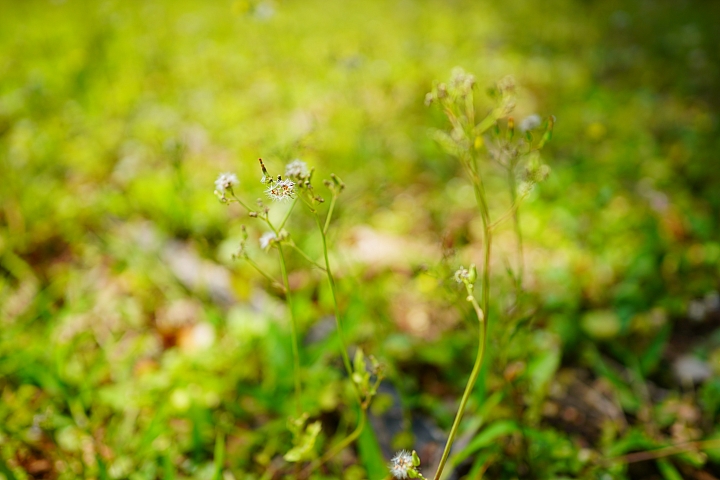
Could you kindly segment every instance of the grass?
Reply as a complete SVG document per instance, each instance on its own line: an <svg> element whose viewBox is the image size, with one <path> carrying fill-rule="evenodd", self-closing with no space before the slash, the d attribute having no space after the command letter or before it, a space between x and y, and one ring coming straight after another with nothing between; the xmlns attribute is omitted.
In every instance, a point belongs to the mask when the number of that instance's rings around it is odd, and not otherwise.
<svg viewBox="0 0 720 480"><path fill-rule="evenodd" d="M426 478L434 471L475 357L477 318L451 275L460 264L482 263L483 223L461 167L434 142L431 130L446 128L443 112L423 105L424 95L457 64L477 75L477 112L492 108L484 90L511 73L519 86L515 119L534 113L557 117L554 135L541 156L552 169L546 182L534 189L520 210L525 258L521 291L507 271L519 271L512 220L494 231L487 351L445 471L469 478L679 478L720 477L717 437L719 373L720 174L718 170L718 7L697 2L470 2L201 2L86 3L68 2L4 2L0 26L0 476L7 478L278 478L295 472L282 458L293 445L286 421L295 411L291 326L282 291L245 262L231 259L247 225L254 262L274 278L281 278L278 260L255 245L263 230L239 209L225 208L211 192L218 172L235 171L246 200L264 196L256 158L262 157L272 172L296 157L315 165L320 179L336 173L347 185L327 230L328 258L312 214L296 211L286 225L298 247L321 266L333 265L334 283L293 249L284 252L298 329L302 411L323 425L315 446L316 459L351 433L363 416L344 371L334 316L341 311L351 358L357 347L384 363L386 373L359 439L312 474L317 478L378 479L388 474L385 463L399 449L417 449ZM485 185L493 218L500 218L512 202L500 168ZM701 373L693 379L673 372L689 360Z"/></svg>

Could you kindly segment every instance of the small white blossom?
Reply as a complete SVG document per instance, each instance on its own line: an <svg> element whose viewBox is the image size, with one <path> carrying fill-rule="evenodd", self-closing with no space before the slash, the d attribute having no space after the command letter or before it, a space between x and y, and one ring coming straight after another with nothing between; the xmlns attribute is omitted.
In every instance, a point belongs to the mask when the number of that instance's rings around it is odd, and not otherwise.
<svg viewBox="0 0 720 480"><path fill-rule="evenodd" d="M409 478L409 472L414 469L412 454L406 450L402 450L395 455L391 460L389 467L392 476L398 479L405 479Z"/></svg>
<svg viewBox="0 0 720 480"><path fill-rule="evenodd" d="M470 274L469 270L461 266L454 274L454 278L457 283L463 283L463 281L470 278Z"/></svg>
<svg viewBox="0 0 720 480"><path fill-rule="evenodd" d="M273 242L277 240L277 235L273 232L266 232L260 237L259 242L262 249L267 250Z"/></svg>
<svg viewBox="0 0 720 480"><path fill-rule="evenodd" d="M267 190L266 189L266 193L272 200L279 201L284 201L293 198L295 191L295 184L293 181L285 179L287 180L280 180L271 184Z"/></svg>
<svg viewBox="0 0 720 480"><path fill-rule="evenodd" d="M536 114L532 114L524 118L519 124L519 130L524 133L530 130L532 130L540 126L542 122L542 120L540 116Z"/></svg>
<svg viewBox="0 0 720 480"><path fill-rule="evenodd" d="M295 159L286 166L285 172L285 176L293 178L302 179L309 177L309 170L307 164L299 159Z"/></svg>
<svg viewBox="0 0 720 480"><path fill-rule="evenodd" d="M234 187L238 185L239 181L236 175L233 173L226 172L219 175L215 182L215 188L220 194L224 195L225 191Z"/></svg>

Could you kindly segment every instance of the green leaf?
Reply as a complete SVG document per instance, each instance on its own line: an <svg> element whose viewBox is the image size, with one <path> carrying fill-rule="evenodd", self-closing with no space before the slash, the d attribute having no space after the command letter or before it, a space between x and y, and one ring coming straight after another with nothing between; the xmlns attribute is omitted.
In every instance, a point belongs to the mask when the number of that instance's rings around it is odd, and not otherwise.
<svg viewBox="0 0 720 480"><path fill-rule="evenodd" d="M289 462L298 462L312 459L314 455L314 448L316 440L321 430L321 423L317 421L308 425L302 435L298 438L295 446L284 455L284 459Z"/></svg>
<svg viewBox="0 0 720 480"><path fill-rule="evenodd" d="M643 374L646 375L650 373L654 370L660 360L665 349L666 343L670 335L673 326L668 322L663 327L654 337L652 341L640 358L640 366Z"/></svg>
<svg viewBox="0 0 720 480"><path fill-rule="evenodd" d="M373 430L368 423L361 433L358 439L357 444L361 461L367 472L369 480L380 480L388 477L388 471L385 460L380 449L379 443Z"/></svg>
<svg viewBox="0 0 720 480"><path fill-rule="evenodd" d="M0 474L3 474L7 480L16 480L16 478L12 471L8 468L3 459L0 456Z"/></svg>
<svg viewBox="0 0 720 480"><path fill-rule="evenodd" d="M660 472L665 480L683 480L682 476L675 467L668 459L663 458L656 460L656 464Z"/></svg>
<svg viewBox="0 0 720 480"><path fill-rule="evenodd" d="M176 472L174 464L169 452L163 456L162 460L164 473L163 476L163 480L175 480L176 476Z"/></svg>
<svg viewBox="0 0 720 480"><path fill-rule="evenodd" d="M224 460L225 449L224 442L224 435L221 433L219 433L216 438L214 453L214 480L221 480L222 476Z"/></svg>
<svg viewBox="0 0 720 480"><path fill-rule="evenodd" d="M465 459L479 450L488 446L494 443L496 439L513 433L520 430L515 422L507 420L500 420L489 425L476 436L470 442L465 448L454 457L453 463L457 464L461 462Z"/></svg>
<svg viewBox="0 0 720 480"><path fill-rule="evenodd" d="M109 480L110 478L108 474L107 469L105 463L100 455L101 454L96 453L96 460L98 468L98 478L101 480Z"/></svg>

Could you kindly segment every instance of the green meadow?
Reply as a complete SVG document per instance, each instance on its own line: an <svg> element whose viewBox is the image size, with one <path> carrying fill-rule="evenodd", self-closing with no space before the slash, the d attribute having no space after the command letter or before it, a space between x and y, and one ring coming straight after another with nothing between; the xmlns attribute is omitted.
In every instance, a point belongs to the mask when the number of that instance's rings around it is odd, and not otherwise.
<svg viewBox="0 0 720 480"><path fill-rule="evenodd" d="M720 479L720 4L700 1L462 0L96 1L0 0L0 480L43 479L389 479L396 451L417 451L425 479L435 475L468 380L475 374L442 479ZM443 92L457 66L474 75L470 104L478 121L491 119L467 144L442 98L426 106L427 92ZM312 194L297 177L290 202L274 202L266 193L295 158L312 167ZM481 198L461 158L475 157L493 224L491 249ZM510 140L521 149L543 146L511 172L504 162ZM214 183L223 172L236 174L231 196ZM479 335L485 347L483 361L474 373Z"/></svg>

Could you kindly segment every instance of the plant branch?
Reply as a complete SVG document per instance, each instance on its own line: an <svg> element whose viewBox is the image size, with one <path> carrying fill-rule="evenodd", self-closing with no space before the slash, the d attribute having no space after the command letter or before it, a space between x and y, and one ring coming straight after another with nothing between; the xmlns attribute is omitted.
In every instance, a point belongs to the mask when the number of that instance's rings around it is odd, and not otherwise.
<svg viewBox="0 0 720 480"><path fill-rule="evenodd" d="M256 270L268 280L270 281L272 285L279 289L282 293L287 293L287 289L279 282L273 278L259 267L249 256L244 256L245 260Z"/></svg>
<svg viewBox="0 0 720 480"><path fill-rule="evenodd" d="M294 367L294 385L296 409L296 414L299 416L301 412L300 398L301 394L300 375L300 365L298 339L298 328L292 302L288 276L284 253L281 243L277 243L283 280L286 292L286 299L290 313L291 321L292 348Z"/></svg>
<svg viewBox="0 0 720 480"><path fill-rule="evenodd" d="M607 459L606 462L611 463L623 463L627 464L650 460L653 460L686 452L707 449L720 448L720 439L710 439L710 440L686 442L654 450L637 452Z"/></svg>

